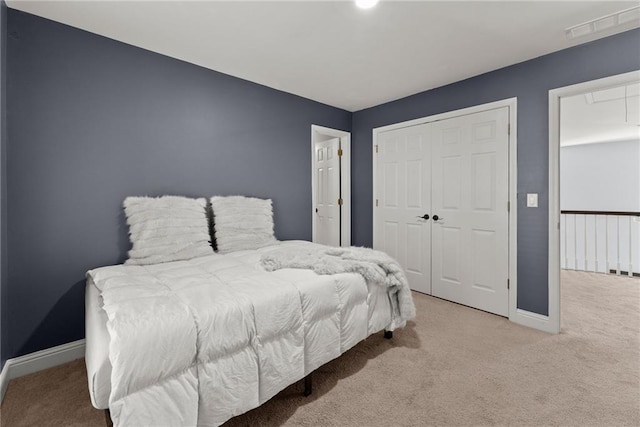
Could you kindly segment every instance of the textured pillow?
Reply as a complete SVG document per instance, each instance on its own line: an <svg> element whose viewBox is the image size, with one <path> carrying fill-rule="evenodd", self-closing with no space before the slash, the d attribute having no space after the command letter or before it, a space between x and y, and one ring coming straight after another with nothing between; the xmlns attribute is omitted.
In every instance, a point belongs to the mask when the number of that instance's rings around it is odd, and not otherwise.
<svg viewBox="0 0 640 427"><path fill-rule="evenodd" d="M206 211L206 202L204 198L196 199L174 196L164 196L159 198L145 197L127 197L124 202L124 208L127 220L132 248L129 252L129 259L124 263L131 265L143 265L190 259L213 254L209 239L208 221Z"/></svg>
<svg viewBox="0 0 640 427"><path fill-rule="evenodd" d="M227 253L242 250L256 249L270 245L276 242L274 235L272 204L270 199L262 199L239 196L230 196L224 197L216 196L211 198L211 204L213 212L214 230L218 253Z"/></svg>

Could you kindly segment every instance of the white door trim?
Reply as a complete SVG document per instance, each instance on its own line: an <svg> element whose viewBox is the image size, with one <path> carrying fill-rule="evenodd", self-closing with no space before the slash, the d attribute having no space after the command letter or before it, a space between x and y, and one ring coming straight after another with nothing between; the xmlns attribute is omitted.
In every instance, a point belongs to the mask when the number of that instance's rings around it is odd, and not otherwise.
<svg viewBox="0 0 640 427"><path fill-rule="evenodd" d="M573 85L549 90L549 203L549 224L548 245L549 249L548 262L548 286L549 292L548 325L547 332L560 333L560 229L560 167L559 163L560 157L560 98L634 82L640 81L640 70L626 73L612 76Z"/></svg>
<svg viewBox="0 0 640 427"><path fill-rule="evenodd" d="M523 315L523 310L517 310L517 97L507 99L447 112L381 127L373 129L372 146L373 182L373 225L376 220L376 196L377 192L376 183L376 147L378 143L378 134L387 131L427 123L504 107L509 107L510 134L509 139L509 198L510 202L509 221L509 278L510 282L509 303L509 320L518 323L527 324L529 318ZM377 239L374 228L373 233L374 247ZM536 327L535 323L529 326Z"/></svg>
<svg viewBox="0 0 640 427"><path fill-rule="evenodd" d="M341 213L341 238L342 246L351 246L351 148L351 133L316 125L311 125L311 145L312 187L312 203L311 207L312 223L312 241L316 241L316 216L313 208L313 204L316 199L316 189L315 162L314 147L317 140L322 136L339 137L341 146L343 152L341 164L341 191L343 202Z"/></svg>

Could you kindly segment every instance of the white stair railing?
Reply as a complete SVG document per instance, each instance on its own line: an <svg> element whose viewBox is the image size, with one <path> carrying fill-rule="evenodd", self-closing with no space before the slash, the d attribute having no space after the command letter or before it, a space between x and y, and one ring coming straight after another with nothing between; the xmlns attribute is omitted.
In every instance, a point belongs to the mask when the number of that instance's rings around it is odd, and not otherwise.
<svg viewBox="0 0 640 427"><path fill-rule="evenodd" d="M640 212L579 211L561 210L561 268L565 269L587 271L640 277Z"/></svg>

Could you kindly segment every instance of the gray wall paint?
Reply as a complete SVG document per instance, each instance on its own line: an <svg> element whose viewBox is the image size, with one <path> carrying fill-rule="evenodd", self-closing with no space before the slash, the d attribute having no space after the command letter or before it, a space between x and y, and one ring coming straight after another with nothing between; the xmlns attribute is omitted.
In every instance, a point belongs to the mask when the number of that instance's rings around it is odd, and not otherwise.
<svg viewBox="0 0 640 427"><path fill-rule="evenodd" d="M561 147L560 152L560 206L562 210L589 210L612 211L627 211L640 212L640 139L629 141L612 141L600 143L585 144Z"/></svg>
<svg viewBox="0 0 640 427"><path fill-rule="evenodd" d="M517 96L518 140L518 308L548 315L548 243L546 237L548 233L548 90L634 70L640 69L640 29L627 32L541 57L446 86L354 113L352 125L352 190L353 244L368 246L372 244L372 129L377 127ZM539 209L525 208L525 193L539 193Z"/></svg>
<svg viewBox="0 0 640 427"><path fill-rule="evenodd" d="M4 0L0 0L0 371L4 368L4 364L8 357L6 353L6 340L8 336L7 329L8 325L5 295L7 283L6 250L6 155L5 157L7 136L6 127L6 52L7 7Z"/></svg>
<svg viewBox="0 0 640 427"><path fill-rule="evenodd" d="M7 355L13 357L84 337L84 275L87 269L124 261L129 244L121 207L125 196L173 194L202 197L217 194L240 194L273 198L276 236L281 239L311 239L311 159L310 141L312 124L350 131L351 113L215 72L24 13L8 9L8 175L9 337Z"/></svg>
<svg viewBox="0 0 640 427"><path fill-rule="evenodd" d="M186 195L243 194L274 198L276 214L276 232L279 238L311 238L311 224L307 212L310 208L310 124L353 131L352 189L354 245L372 245L371 130L376 127L516 96L518 100L519 193L540 192L540 209L525 209L520 195L518 220L519 308L547 314L547 241L547 217L548 135L547 104L550 89L640 68L640 29L560 52L360 112L350 113L214 72L17 11L8 9L8 36L8 133L7 156L6 179L0 188L9 208L2 220L0 237L8 246L0 255L9 257L0 274L9 278L2 283L2 360L84 337L83 274L89 268L123 261L129 245L120 204L127 195L182 194Z"/></svg>

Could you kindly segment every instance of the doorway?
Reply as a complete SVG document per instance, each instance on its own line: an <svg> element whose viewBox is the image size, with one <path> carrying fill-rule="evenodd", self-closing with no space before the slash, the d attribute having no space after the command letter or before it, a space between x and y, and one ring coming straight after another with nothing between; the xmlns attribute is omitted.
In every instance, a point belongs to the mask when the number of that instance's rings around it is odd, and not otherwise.
<svg viewBox="0 0 640 427"><path fill-rule="evenodd" d="M311 131L312 177L312 204L311 208L312 222L312 242L333 246L351 246L351 176L350 172L351 154L351 136L349 132L328 128L312 124Z"/></svg>
<svg viewBox="0 0 640 427"><path fill-rule="evenodd" d="M515 202L512 210L510 200L515 198L515 134L511 134L511 124L515 125L516 99L512 99L374 129L374 248L385 251L398 260L407 273L411 289L511 318L515 310Z"/></svg>
<svg viewBox="0 0 640 427"><path fill-rule="evenodd" d="M571 114L570 107L579 101L604 106L606 102L614 101L620 104L620 115L627 121L638 121L637 95L633 105L629 105L630 91L640 83L640 70L556 89L549 91L549 147L549 318L546 330L557 334L561 328L561 268L579 269L607 274L613 273L619 275L623 273L633 276L633 263L635 249L634 236L635 221L628 215L617 215L628 213L630 209L619 210L591 207L575 209L574 201L565 197L564 206L561 202L560 181L561 140L574 139L585 144L587 136L574 136L570 128L566 128L567 114ZM583 161L591 155L604 159L605 152L594 144L570 155L575 157L579 154ZM638 134L637 122L629 130ZM627 229L619 238L620 224ZM607 197L619 189L610 188ZM629 159L618 159L615 163L619 164ZM600 134L599 139L612 139ZM620 150L626 144L618 144ZM629 265L624 272L624 264ZM620 140L630 138L621 136ZM580 195L573 192L572 196Z"/></svg>

